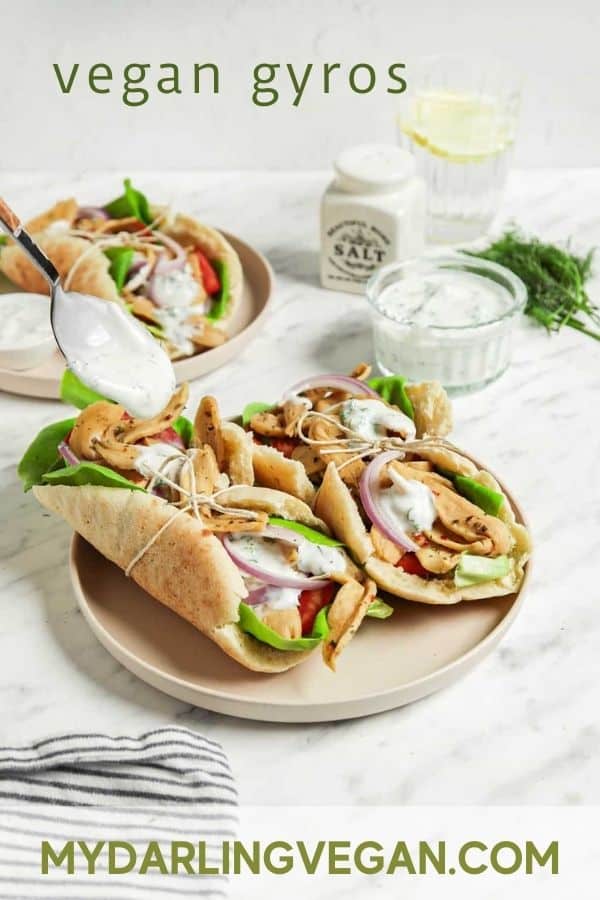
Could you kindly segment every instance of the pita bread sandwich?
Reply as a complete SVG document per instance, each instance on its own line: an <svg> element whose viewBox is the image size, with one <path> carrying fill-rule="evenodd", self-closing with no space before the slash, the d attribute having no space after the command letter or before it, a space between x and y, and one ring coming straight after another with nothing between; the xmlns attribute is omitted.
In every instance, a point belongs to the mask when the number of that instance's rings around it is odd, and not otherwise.
<svg viewBox="0 0 600 900"><path fill-rule="evenodd" d="M253 464L256 483L284 490L312 504L329 462L335 462L344 482L351 487L357 487L374 439L385 438L390 445L418 435L446 435L452 428L451 406L443 389L437 382L409 385L401 376L371 377L371 367L362 362L350 375L328 374L311 377L287 389L278 403L252 402L246 406L240 419L242 425L254 437Z"/></svg>
<svg viewBox="0 0 600 900"><path fill-rule="evenodd" d="M327 664L333 669L341 652L353 637L365 616L386 618L393 610L377 598L374 581L351 560L342 543L304 501L281 491L253 484L250 437L235 423L221 421L215 398L203 397L193 424L182 415L187 398L187 385L181 386L161 414L149 420L132 419L122 407L97 396L68 372L63 379L63 398L82 408L78 416L45 427L27 450L19 466L19 476L44 507L65 519L70 526L156 599L190 622L242 665L257 672L279 673L297 665L319 646Z"/></svg>
<svg viewBox="0 0 600 900"><path fill-rule="evenodd" d="M237 253L220 232L185 215L172 213L165 208L150 205L146 197L126 179L123 195L101 206L81 206L72 198L58 203L26 224L27 229L58 269L66 289L121 303L162 342L172 359L188 357L221 344L227 340L226 324L241 296L243 285L242 267ZM24 291L48 294L48 284L19 247L9 243L0 254L0 270Z"/></svg>
<svg viewBox="0 0 600 900"><path fill-rule="evenodd" d="M273 484L312 503L312 508L350 552L354 560L381 589L399 598L431 604L447 604L509 594L519 589L531 548L528 531L518 523L510 502L492 475L476 466L470 458L446 439L452 427L451 407L445 391L436 381L410 385L398 375L371 379L369 367L362 363L350 376L326 375L310 378L289 389L277 404L250 404L241 420L260 442L254 452L254 475L261 484Z"/></svg>

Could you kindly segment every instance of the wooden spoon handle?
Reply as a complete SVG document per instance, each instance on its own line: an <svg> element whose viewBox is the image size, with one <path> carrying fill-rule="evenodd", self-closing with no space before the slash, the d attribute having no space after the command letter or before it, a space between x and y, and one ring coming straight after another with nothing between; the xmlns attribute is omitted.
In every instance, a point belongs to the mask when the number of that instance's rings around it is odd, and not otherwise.
<svg viewBox="0 0 600 900"><path fill-rule="evenodd" d="M13 235L21 227L21 223L18 217L4 200L0 196L0 220L10 231Z"/></svg>

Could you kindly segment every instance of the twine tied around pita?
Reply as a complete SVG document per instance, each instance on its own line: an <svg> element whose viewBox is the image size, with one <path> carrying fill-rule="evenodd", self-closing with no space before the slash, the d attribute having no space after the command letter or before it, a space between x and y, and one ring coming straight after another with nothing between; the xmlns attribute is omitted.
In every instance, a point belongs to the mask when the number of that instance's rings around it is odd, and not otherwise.
<svg viewBox="0 0 600 900"><path fill-rule="evenodd" d="M300 415L296 423L296 432L299 439L309 446L322 447L319 452L323 456L355 451L352 456L336 466L338 473L357 460L373 457L384 451L397 450L404 452L417 452L424 449L444 449L463 454L459 447L441 437L429 436L416 440L406 441L402 437L386 436L374 439L366 438L360 433L345 425L331 414L336 411L340 404L335 404L326 413L312 409L308 409ZM319 419L334 426L345 435L322 439L312 438L304 432L304 425L310 419Z"/></svg>
<svg viewBox="0 0 600 900"><path fill-rule="evenodd" d="M70 289L74 275L82 263L93 250L98 249L103 250L112 247L126 247L149 255L148 261L135 278L135 288L139 287L144 284L152 269L158 251L163 252L168 252L168 244L161 240L161 233L151 231L155 226L161 222L162 217L158 217L140 233L124 231L107 234L99 228L95 233L75 227L69 228L69 234L74 237L83 238L89 241L89 245L75 261L71 267L64 281L64 286L66 290ZM133 282L128 286L133 289Z"/></svg>
<svg viewBox="0 0 600 900"><path fill-rule="evenodd" d="M166 522L160 528L135 555L125 569L125 573L128 578L134 567L159 538L181 514L191 512L197 520L202 521L201 507L207 507L212 511L254 521L260 517L260 512L232 507L225 507L217 502L217 498L230 488L226 487L212 494L198 491L195 471L193 463L193 449L185 451L177 450L170 456L165 458L157 469L147 466L148 471L152 473L151 479L146 488L147 492L152 493L158 482L166 484L181 495L181 499L176 503L170 504L177 508L177 512ZM164 470L173 462L181 462L181 467L176 476L181 480L185 471L189 473L190 483L190 490L184 488L181 482L169 477Z"/></svg>

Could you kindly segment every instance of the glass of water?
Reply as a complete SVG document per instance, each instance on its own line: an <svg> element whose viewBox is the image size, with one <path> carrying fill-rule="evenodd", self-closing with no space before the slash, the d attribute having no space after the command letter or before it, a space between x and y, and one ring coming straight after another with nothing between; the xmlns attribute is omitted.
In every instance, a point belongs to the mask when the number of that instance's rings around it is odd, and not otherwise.
<svg viewBox="0 0 600 900"><path fill-rule="evenodd" d="M400 142L414 153L419 172L426 182L428 191L428 240L437 243L461 243L473 240L486 232L499 207L511 159L519 112L521 89L520 80L506 63L492 59L478 60L446 55L422 58L410 67L407 90L398 119Z"/></svg>

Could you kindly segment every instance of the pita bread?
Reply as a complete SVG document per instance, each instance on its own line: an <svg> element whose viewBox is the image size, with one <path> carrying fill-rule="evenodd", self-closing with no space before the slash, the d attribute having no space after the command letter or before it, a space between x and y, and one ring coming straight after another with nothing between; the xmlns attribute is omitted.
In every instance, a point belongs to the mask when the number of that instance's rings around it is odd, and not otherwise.
<svg viewBox="0 0 600 900"><path fill-rule="evenodd" d="M374 547L353 497L336 468L335 463L331 462L328 465L314 504L314 510L329 526L336 537L345 544L358 563L362 565L374 554Z"/></svg>
<svg viewBox="0 0 600 900"><path fill-rule="evenodd" d="M270 515L297 522L327 534L331 532L323 520L314 515L310 507L299 499L284 492L268 488L244 485L238 485L229 488L219 493L218 500L220 504L226 507L263 511Z"/></svg>
<svg viewBox="0 0 600 900"><path fill-rule="evenodd" d="M50 229L33 235L44 252L50 259L58 271L64 283L76 262L86 253L85 259L78 265L70 282L69 289L80 293L89 294L113 301L119 301L119 295L115 283L109 273L110 261L99 248L92 246L86 239L70 236L68 233ZM4 248L0 254L0 268L4 275L25 291L49 295L49 287L47 281L20 248L13 244Z"/></svg>
<svg viewBox="0 0 600 900"><path fill-rule="evenodd" d="M90 243L86 239L70 235L67 226L72 224L77 214L78 204L73 198L60 202L27 223L27 229L53 263L64 281L80 256L86 251L86 259L75 270L68 286L70 290L94 295L107 300L118 301L119 295L115 284L109 273L110 262L101 249L96 247L90 248ZM243 287L243 272L240 260L235 250L220 232L187 216L178 214L168 218L161 230L184 246L195 246L200 248L210 260L221 260L228 268L230 296L226 315L217 323L220 327L227 320L242 295ZM26 292L49 293L47 282L19 247L12 243L0 253L0 271ZM164 208L152 207L151 214L164 214ZM60 228L58 223L65 223L65 229Z"/></svg>
<svg viewBox="0 0 600 900"><path fill-rule="evenodd" d="M230 421L223 421L221 425L221 433L223 444L226 471L232 483L236 485L252 485L254 481L253 454L253 437L240 426Z"/></svg>
<svg viewBox="0 0 600 900"><path fill-rule="evenodd" d="M140 551L148 547L130 572L133 580L153 597L175 612L216 643L227 653L245 667L258 672L281 673L304 660L311 652L281 652L256 640L239 628L239 603L248 595L241 575L218 539L204 528L198 520L186 514L179 514L175 508L159 498L145 492L93 486L45 486L33 487L34 495L45 508L61 516L76 531L112 562L125 570ZM160 530L170 522L167 528L150 544Z"/></svg>
<svg viewBox="0 0 600 900"><path fill-rule="evenodd" d="M241 297L243 290L243 270L239 256L227 239L217 230L201 223L195 219L178 213L174 218L169 218L166 224L161 230L184 246L192 245L200 248L209 260L219 260L225 263L228 271L230 295L229 304L225 318L228 318ZM153 208L152 212L159 211L159 208ZM219 323L223 322L222 318Z"/></svg>
<svg viewBox="0 0 600 900"><path fill-rule="evenodd" d="M52 207L48 210L28 221L25 225L25 229L31 234L37 233L42 231L55 222L65 222L72 225L75 220L79 207L75 198L68 198L67 200L59 201Z"/></svg>
<svg viewBox="0 0 600 900"><path fill-rule="evenodd" d="M277 449L266 445L253 444L253 459L254 477L257 484L285 492L309 504L313 503L316 491L301 462L288 458Z"/></svg>
<svg viewBox="0 0 600 900"><path fill-rule="evenodd" d="M498 482L486 471L477 469L476 465L456 452L447 451L442 464L449 472L464 473L463 459L474 468L467 473L483 484L502 494L504 501L498 517L507 525L513 539L513 545L508 555L510 567L509 573L500 579L459 589L455 585L452 575L428 579L407 573L375 555L373 544L352 495L332 463L328 467L314 506L315 512L323 518L337 538L344 542L372 579L384 590L395 596L412 601L430 604L452 604L467 600L482 599L510 594L518 589L524 576L524 567L531 553L531 540L527 529L516 521L514 510Z"/></svg>
<svg viewBox="0 0 600 900"><path fill-rule="evenodd" d="M514 592L519 586L522 576L522 566L520 574L515 559L511 560L511 571L504 578L464 588L457 588L451 578L424 579L416 575L412 575L374 556L365 563L365 571L382 589L397 597L411 601L433 605L451 605L463 601L483 599L506 595Z"/></svg>
<svg viewBox="0 0 600 900"><path fill-rule="evenodd" d="M421 438L425 435L444 437L450 433L453 426L452 407L446 391L440 383L435 381L407 384L405 390L413 406L417 438Z"/></svg>

